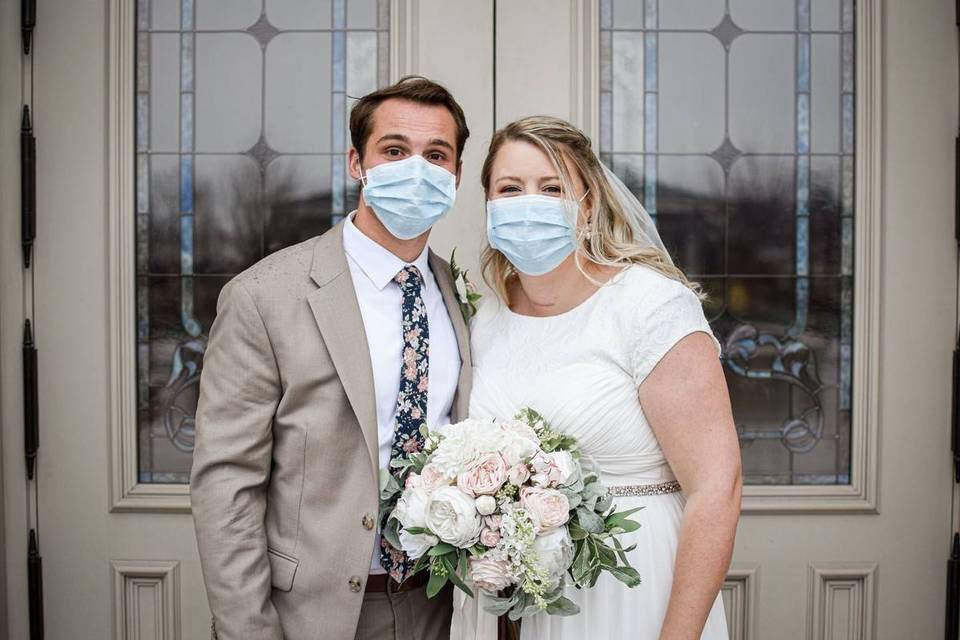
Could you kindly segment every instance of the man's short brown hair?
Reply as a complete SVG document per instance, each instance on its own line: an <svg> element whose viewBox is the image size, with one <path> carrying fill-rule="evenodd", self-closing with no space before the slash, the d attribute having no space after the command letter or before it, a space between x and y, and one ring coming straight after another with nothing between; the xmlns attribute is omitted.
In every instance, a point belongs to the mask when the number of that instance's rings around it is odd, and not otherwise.
<svg viewBox="0 0 960 640"><path fill-rule="evenodd" d="M422 104L443 106L449 111L455 122L457 130L456 139L457 163L461 160L463 151L469 132L463 110L445 87L422 76L405 76L394 84L377 90L360 98L353 106L350 113L350 131L352 144L362 159L365 145L372 131L374 112L380 104L389 99L402 99Z"/></svg>

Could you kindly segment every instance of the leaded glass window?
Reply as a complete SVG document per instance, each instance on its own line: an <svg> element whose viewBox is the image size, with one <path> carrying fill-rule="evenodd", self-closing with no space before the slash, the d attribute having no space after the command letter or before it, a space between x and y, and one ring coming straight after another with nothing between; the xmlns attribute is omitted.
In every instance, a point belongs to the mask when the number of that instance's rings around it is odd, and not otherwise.
<svg viewBox="0 0 960 640"><path fill-rule="evenodd" d="M220 288L234 275L271 252L323 232L355 207L358 191L346 173L350 96L360 96L388 83L389 68L389 0L138 0L136 71L136 228L139 481L187 483L194 437L194 418L202 359Z"/></svg>
<svg viewBox="0 0 960 640"><path fill-rule="evenodd" d="M600 0L600 149L602 157L641 199L655 219L666 246L687 275L704 285L711 297L705 309L724 348L723 359L742 448L745 482L753 484L849 484L850 460L853 301L854 149L854 3L846 0Z"/></svg>

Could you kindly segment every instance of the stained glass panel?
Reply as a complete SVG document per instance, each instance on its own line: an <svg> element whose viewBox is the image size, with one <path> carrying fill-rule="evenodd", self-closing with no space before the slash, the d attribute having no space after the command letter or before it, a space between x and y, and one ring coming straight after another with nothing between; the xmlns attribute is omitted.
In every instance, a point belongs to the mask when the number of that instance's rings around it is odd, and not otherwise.
<svg viewBox="0 0 960 640"><path fill-rule="evenodd" d="M752 484L849 484L853 302L854 0L600 0L600 149L602 158L640 198L655 219L666 246L680 266L711 294L705 309L724 348L723 358L742 447L745 481Z"/></svg>
<svg viewBox="0 0 960 640"><path fill-rule="evenodd" d="M389 69L389 0L138 0L136 67L136 227L139 481L185 483L189 480L198 382L207 338L221 288L232 276L271 252L326 231L355 206L358 191L345 173L350 99L387 84Z"/></svg>

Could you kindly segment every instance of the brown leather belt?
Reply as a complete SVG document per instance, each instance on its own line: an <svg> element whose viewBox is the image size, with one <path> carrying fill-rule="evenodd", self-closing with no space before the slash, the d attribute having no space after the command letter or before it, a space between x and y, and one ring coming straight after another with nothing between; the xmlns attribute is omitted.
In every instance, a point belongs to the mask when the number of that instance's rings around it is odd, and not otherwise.
<svg viewBox="0 0 960 640"><path fill-rule="evenodd" d="M429 571L423 571L401 583L397 582L386 574L370 574L367 579L365 591L369 592L383 593L388 591L392 593L407 591L419 588L425 586L429 580Z"/></svg>

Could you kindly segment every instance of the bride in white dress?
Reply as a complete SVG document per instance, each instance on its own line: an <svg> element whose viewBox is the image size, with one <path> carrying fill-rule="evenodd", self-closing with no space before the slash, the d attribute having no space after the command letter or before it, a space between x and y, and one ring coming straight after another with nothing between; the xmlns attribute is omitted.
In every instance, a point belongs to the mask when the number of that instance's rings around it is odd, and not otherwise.
<svg viewBox="0 0 960 640"><path fill-rule="evenodd" d="M494 136L481 178L488 198L488 247L484 256L484 275L499 295L483 301L472 325L473 383L470 417L511 417L525 405L543 414L552 427L577 437L583 452L599 469L602 481L615 492L618 510L644 507L632 517L642 525L638 531L620 537L625 545L637 545L627 556L643 582L631 590L604 572L594 588L581 591L568 586L565 595L580 605L580 613L570 617L539 615L522 619L522 640L655 640L728 639L720 588L729 565L740 506L740 455L716 339L704 316L697 292L670 260L647 213L613 174L603 168L590 148L589 140L570 124L553 118L533 117L510 124ZM497 636L497 619L482 610L483 603L457 594L451 636L452 640L494 640Z"/></svg>

